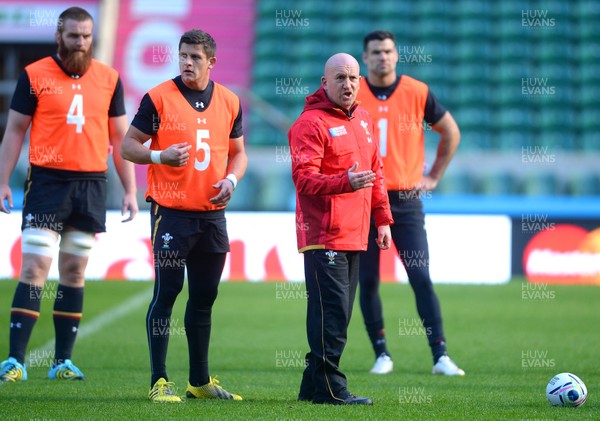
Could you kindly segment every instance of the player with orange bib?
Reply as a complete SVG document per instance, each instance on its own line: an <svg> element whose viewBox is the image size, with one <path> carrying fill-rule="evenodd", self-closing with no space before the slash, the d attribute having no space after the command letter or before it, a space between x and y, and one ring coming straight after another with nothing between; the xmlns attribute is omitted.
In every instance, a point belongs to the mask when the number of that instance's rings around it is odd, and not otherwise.
<svg viewBox="0 0 600 421"><path fill-rule="evenodd" d="M408 275L409 282L415 294L417 309L433 355L433 374L464 375L463 371L448 357L439 301L433 287L429 271L429 254L421 195L436 188L461 139L458 126L448 111L439 103L426 84L406 75L396 75L396 67L399 57L394 35L386 31L374 31L364 38L363 60L368 69L368 77L362 78L358 98L362 106L370 112L375 122L375 134L380 143L380 151L383 162L386 187L395 224L391 227L392 237ZM368 250L360 256L360 304L366 327L376 355L376 362L370 373L385 374L393 371L393 362L386 345L381 299L379 295L380 252L375 240L376 231L372 223ZM441 135L435 161L427 175L423 175L424 163L424 127L432 129Z"/></svg>
<svg viewBox="0 0 600 421"><path fill-rule="evenodd" d="M189 296L184 321L189 353L189 376L186 394L188 398L209 398L242 400L240 396L226 391L209 375L208 356L211 326L211 314L229 247L225 215L225 209L239 180L243 177L247 165L242 128L242 111L239 98L227 88L210 80L210 71L216 64L216 43L208 33L198 30L191 30L182 35L179 45L179 59L180 75L153 88L142 99L139 109L123 142L122 153L125 158L139 164L149 164L146 200L151 203L151 235L155 265L155 281L154 294L148 310L146 322L152 373L148 398L154 402L182 402L174 390L174 382L169 381L166 368L166 360L173 305L184 284L184 275L187 268ZM142 145L150 139L150 149Z"/></svg>
<svg viewBox="0 0 600 421"><path fill-rule="evenodd" d="M48 375L50 379L83 379L84 375L70 360L82 314L84 287L84 273L96 234L105 231L106 207L106 181L107 161L111 148L118 150L127 126L122 85L117 71L92 59L93 17L84 9L73 7L66 10L59 16L56 36L58 54L44 58L27 66L19 78L10 107L7 128L0 149L0 211L9 213L4 201L12 208L12 193L7 182L16 165L27 131L30 126L29 151L30 166L25 184L22 227L22 267L11 310L9 358L0 365L0 380L13 382L26 380L25 354L31 333L39 315L43 289L60 238L58 258L59 278L53 313L56 341L54 357ZM129 209L131 221L138 209L133 165L116 154L112 157L124 188L123 214Z"/></svg>

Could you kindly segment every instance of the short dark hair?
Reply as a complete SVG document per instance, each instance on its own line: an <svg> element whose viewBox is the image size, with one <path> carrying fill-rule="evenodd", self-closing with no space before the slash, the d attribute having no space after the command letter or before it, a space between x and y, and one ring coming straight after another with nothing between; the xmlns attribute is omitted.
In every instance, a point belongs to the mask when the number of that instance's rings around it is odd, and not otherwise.
<svg viewBox="0 0 600 421"><path fill-rule="evenodd" d="M391 32L382 30L378 30L371 32L364 37L363 44L363 49L366 53L367 49L368 43L373 40L377 40L382 41L386 39L391 39L396 45L396 41L394 36Z"/></svg>
<svg viewBox="0 0 600 421"><path fill-rule="evenodd" d="M216 43L210 34L201 30L193 29L186 32L181 36L178 48L180 49L183 43L193 45L201 45L207 58L214 57L216 52Z"/></svg>
<svg viewBox="0 0 600 421"><path fill-rule="evenodd" d="M64 29L64 21L68 19L74 20L78 22L82 22L87 20L91 20L93 24L93 19L91 15L84 9L79 7L70 7L62 12L59 16L57 24L57 31L62 33Z"/></svg>

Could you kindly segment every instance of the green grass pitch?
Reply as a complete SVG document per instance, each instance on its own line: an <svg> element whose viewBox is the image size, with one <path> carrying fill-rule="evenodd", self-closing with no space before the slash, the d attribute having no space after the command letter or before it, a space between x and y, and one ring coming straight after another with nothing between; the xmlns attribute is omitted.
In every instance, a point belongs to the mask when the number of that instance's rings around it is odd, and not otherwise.
<svg viewBox="0 0 600 421"><path fill-rule="evenodd" d="M408 285L386 284L381 286L389 347L395 362L395 372L382 376L368 374L374 359L357 304L349 332L349 339L341 364L353 393L373 397L374 406L324 406L296 401L304 354L306 350L304 284L223 282L214 310L210 359L211 373L219 379L224 387L243 396L243 402L186 400L183 404L153 404L146 399L149 383L149 362L144 321L152 284L147 282L87 282L84 315L73 359L86 375L86 382L53 382L47 379L48 361L52 354L53 327L51 314L56 283L48 283L42 303L42 313L30 341L28 381L15 384L0 384L0 412L2 419L197 419L228 420L232 419L297 420L336 419L379 420L450 420L505 419L526 420L599 419L600 366L598 356L600 340L600 287L541 285L534 287L518 279L505 285L493 286L437 285L436 289L441 301L450 354L466 372L465 378L450 378L431 375L431 356L416 313L413 294ZM183 314L187 294L184 289L173 312L168 362L169 374L179 394L184 395L187 379L187 352ZM582 408L558 408L550 406L545 397L545 384L555 374L562 371L574 372L588 385L588 400ZM8 321L15 281L1 281L0 286L0 358L5 359L8 351Z"/></svg>

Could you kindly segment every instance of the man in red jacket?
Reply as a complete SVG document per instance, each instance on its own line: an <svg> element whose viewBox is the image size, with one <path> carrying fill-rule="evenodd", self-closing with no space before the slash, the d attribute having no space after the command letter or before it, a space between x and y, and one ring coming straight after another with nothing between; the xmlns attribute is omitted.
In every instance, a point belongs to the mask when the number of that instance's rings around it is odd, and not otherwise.
<svg viewBox="0 0 600 421"><path fill-rule="evenodd" d="M367 248L371 211L377 226L377 243L382 250L389 248L391 239L390 226L393 222L383 178L382 163L374 133L374 127L370 115L355 102L359 87L359 64L351 55L341 53L333 56L327 61L321 87L306 99L305 109L288 133L292 163L292 176L297 192L296 220L298 249L304 254L306 286L308 294L307 315L307 333L310 350L306 357L307 366L303 375L298 400L316 403L345 404L372 404L372 399L356 396L348 391L346 378L339 368L339 363L347 338L347 331L358 282L359 253Z"/></svg>

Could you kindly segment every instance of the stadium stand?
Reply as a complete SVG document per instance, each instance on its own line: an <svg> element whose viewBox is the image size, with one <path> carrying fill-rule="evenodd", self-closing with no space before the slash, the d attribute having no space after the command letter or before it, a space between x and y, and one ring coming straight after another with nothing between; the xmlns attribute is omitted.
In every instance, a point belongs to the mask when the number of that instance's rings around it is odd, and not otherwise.
<svg viewBox="0 0 600 421"><path fill-rule="evenodd" d="M246 80L251 75L251 85L239 82L237 91L244 100L245 131L251 162L246 176L230 206L234 210L292 210L294 203L287 158L279 156L276 148L287 146L287 129L302 110L305 96L318 87L325 60L333 53L344 51L360 59L363 35L374 29L388 29L396 34L400 55L422 57L421 63L400 63L400 71L426 82L453 114L461 129L462 139L458 152L437 192L441 196L466 195L511 195L592 196L600 194L600 118L600 3L590 0L576 2L511 0L488 2L476 0L437 1L359 0L306 0L302 2L287 0L255 0L253 34L236 33L240 48L252 52L252 67L222 66L221 75ZM4 130L6 114L17 77L23 66L33 60L32 54L53 52L56 48L51 44L33 46L11 42L0 43L0 131ZM437 136L427 130L427 162L432 162ZM25 171L18 171L11 182L17 195L21 192ZM236 25L244 11L228 18L228 25ZM222 63L233 62L235 57L221 56ZM224 45L237 41L228 36ZM210 11L215 15L231 9Z"/></svg>
<svg viewBox="0 0 600 421"><path fill-rule="evenodd" d="M588 159L577 175L569 175L561 166L561 158L581 154L600 154L600 47L600 29L594 24L600 16L600 5L587 1L573 3L554 1L541 3L510 0L499 2L480 2L476 0L403 2L385 0L368 3L360 1L328 2L326 8L319 0L310 0L300 3L268 0L258 2L253 79L253 88L256 94L283 112L293 121L302 109L303 97L275 94L275 80L282 77L299 78L311 92L317 87L324 62L334 52L345 51L360 59L363 35L372 29L388 29L396 34L400 54L421 54L429 57L429 61L416 64L401 62L402 72L426 81L439 98L452 112L461 128L462 138L458 153L439 189L439 194L534 195L598 195L599 169ZM286 135L264 123L262 118L250 110L250 127L253 144L268 146L287 144ZM304 27L276 26L275 16L277 12L300 13L307 23ZM471 162L471 154L479 155L484 153L499 164L484 172ZM436 151L428 149L428 157Z"/></svg>

